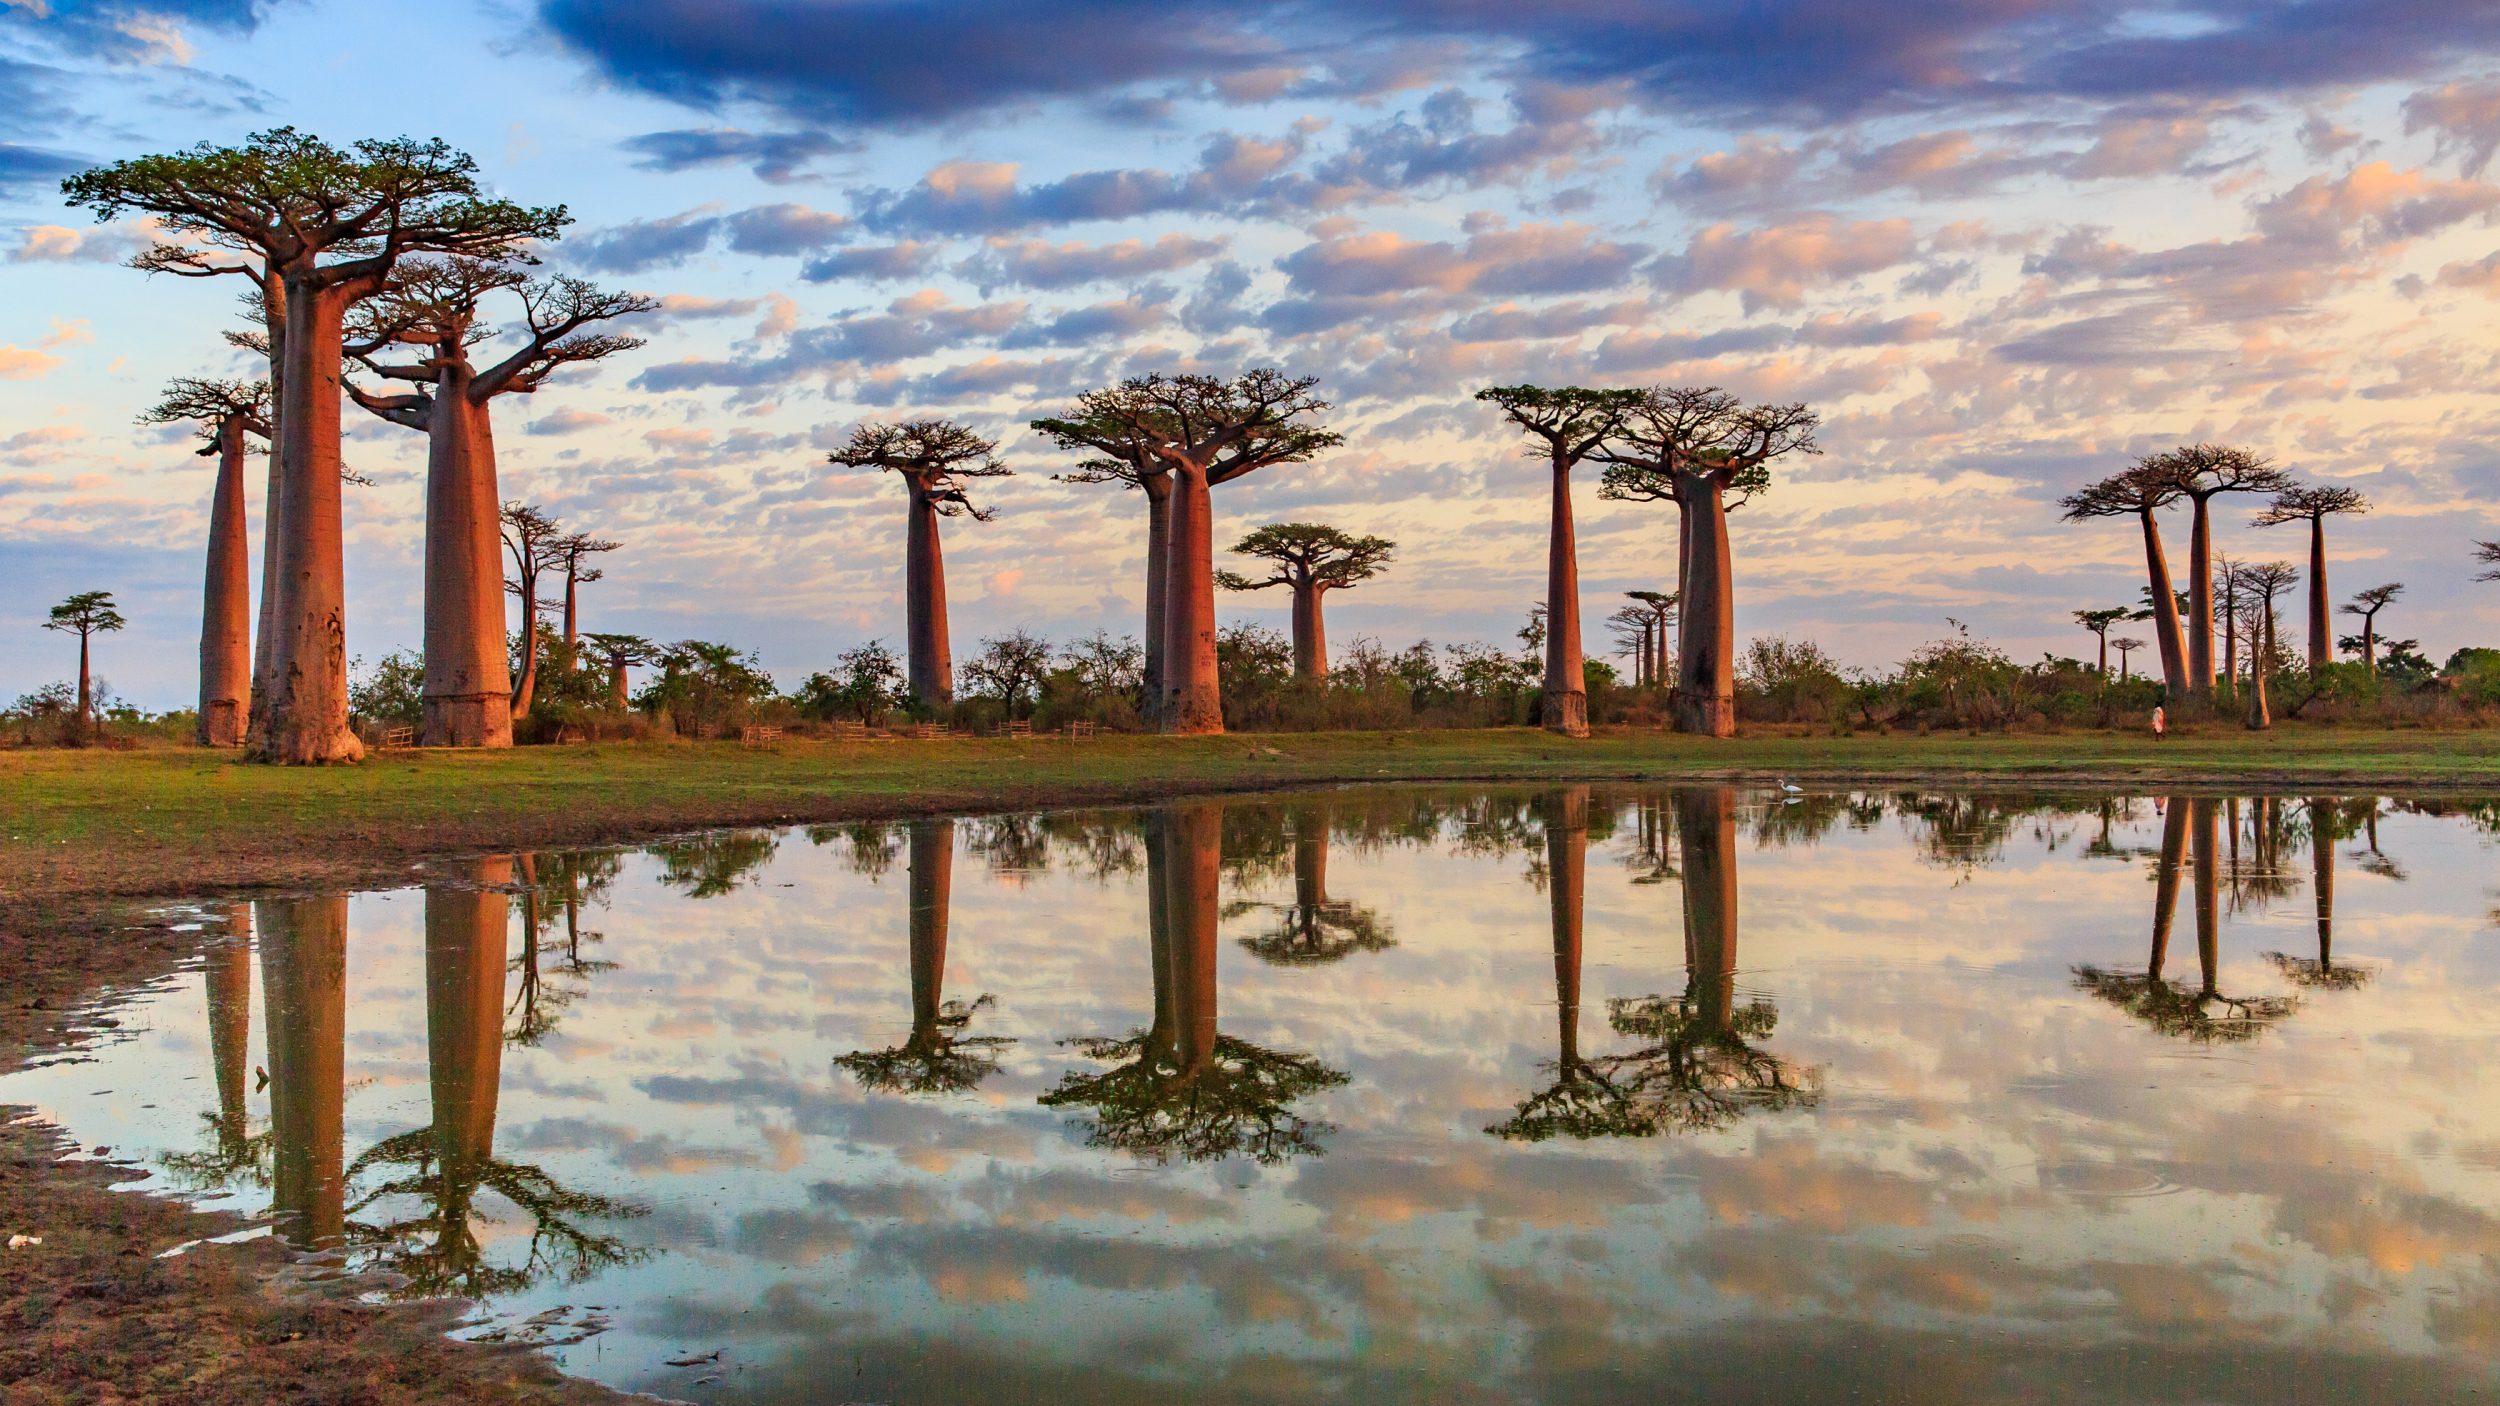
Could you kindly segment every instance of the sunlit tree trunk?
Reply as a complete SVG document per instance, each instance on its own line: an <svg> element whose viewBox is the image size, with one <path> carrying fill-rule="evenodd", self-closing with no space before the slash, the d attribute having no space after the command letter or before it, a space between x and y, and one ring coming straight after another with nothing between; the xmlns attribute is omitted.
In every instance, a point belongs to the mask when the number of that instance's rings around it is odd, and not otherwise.
<svg viewBox="0 0 2500 1406"><path fill-rule="evenodd" d="M924 480L908 478L910 499L906 572L908 659L909 682L915 699L926 708L944 709L953 703L953 682L946 596L937 507Z"/></svg>
<svg viewBox="0 0 2500 1406"><path fill-rule="evenodd" d="M913 1043L932 1047L941 1041L940 1020L948 933L955 827L952 819L913 821L909 831L910 962L913 1008Z"/></svg>
<svg viewBox="0 0 2500 1406"><path fill-rule="evenodd" d="M1170 540L1165 606L1166 704L1161 721L1163 731L1182 734L1216 734L1224 731L1217 658L1212 555L1211 492L1204 469L1183 466L1171 469Z"/></svg>
<svg viewBox="0 0 2500 1406"><path fill-rule="evenodd" d="M1587 705L1570 473L1571 461L1558 450L1553 461L1547 597L1547 633L1541 721L1545 730L1573 738L1588 734Z"/></svg>
<svg viewBox="0 0 2500 1406"><path fill-rule="evenodd" d="M2167 696L2175 700L2186 697L2188 669L2176 603L2176 594L2153 512L2138 513L2144 537L2151 597L2150 603Z"/></svg>
<svg viewBox="0 0 2500 1406"><path fill-rule="evenodd" d="M246 488L246 429L240 417L230 416L217 428L218 470L211 506L200 655L200 689L196 736L203 746L232 746L244 743L248 723L251 683L251 617Z"/></svg>
<svg viewBox="0 0 2500 1406"><path fill-rule="evenodd" d="M1140 487L1147 501L1149 522L1146 568L1142 722L1158 725L1164 713L1166 662L1166 606L1170 565L1170 515L1171 481L1166 473L1141 474Z"/></svg>
<svg viewBox="0 0 2500 1406"><path fill-rule="evenodd" d="M1308 582L1292 586L1292 626L1296 676L1310 683L1324 683L1328 673L1327 652L1322 605L1322 587Z"/></svg>
<svg viewBox="0 0 2500 1406"><path fill-rule="evenodd" d="M506 605L499 524L500 496L487 410L470 400L466 368L448 365L439 373L429 419L425 576L424 671L420 741L430 747L510 747L513 743L514 696L504 626Z"/></svg>
<svg viewBox="0 0 2500 1406"><path fill-rule="evenodd" d="M256 759L281 763L312 764L360 760L364 749L349 725L343 565L340 439L342 324L350 290L343 287L317 287L290 278L285 297L284 368L276 428L283 478L275 527L279 608L271 624L272 646L267 703L249 746Z"/></svg>
<svg viewBox="0 0 2500 1406"><path fill-rule="evenodd" d="M2247 692L2245 726L2252 730L2263 730L2271 727L2268 673L2275 651L2274 610L2270 600L2259 602L2258 608L2262 613L2254 626L2250 666L2250 682Z"/></svg>
<svg viewBox="0 0 2500 1406"><path fill-rule="evenodd" d="M1681 475L1680 489L1690 553L1686 569L1680 616L1682 636L1674 711L1676 731L1720 738L1732 736L1735 730L1732 563L1721 486L1708 475Z"/></svg>
<svg viewBox="0 0 2500 1406"><path fill-rule="evenodd" d="M273 431L268 452L263 511L263 550L252 662L250 705L246 720L247 738L260 733L260 716L270 692L275 628L283 598L283 575L278 551L285 475L283 469L284 366L283 345L287 304L284 280L266 275L260 278L265 337L271 353L269 358Z"/></svg>
<svg viewBox="0 0 2500 1406"><path fill-rule="evenodd" d="M2187 626L2188 697L2205 708L2211 705L2214 687L2214 631L2209 503L2206 497L2192 498L2190 605Z"/></svg>
<svg viewBox="0 0 2500 1406"><path fill-rule="evenodd" d="M341 1244L344 1236L343 1116L348 899L341 896L257 903L270 1089L272 1156L271 1210L281 1236L298 1249L329 1249Z"/></svg>
<svg viewBox="0 0 2500 1406"><path fill-rule="evenodd" d="M609 701L612 709L622 712L629 706L629 697L627 665L622 658L611 659L609 677Z"/></svg>

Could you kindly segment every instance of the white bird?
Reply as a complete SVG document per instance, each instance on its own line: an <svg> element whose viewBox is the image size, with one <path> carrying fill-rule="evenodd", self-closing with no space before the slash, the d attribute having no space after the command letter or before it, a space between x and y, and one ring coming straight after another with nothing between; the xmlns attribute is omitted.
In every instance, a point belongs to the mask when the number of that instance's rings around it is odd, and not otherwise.
<svg viewBox="0 0 2500 1406"><path fill-rule="evenodd" d="M1779 784L1780 789L1787 794L1793 795L1802 794L1802 788L1790 781L1782 779Z"/></svg>

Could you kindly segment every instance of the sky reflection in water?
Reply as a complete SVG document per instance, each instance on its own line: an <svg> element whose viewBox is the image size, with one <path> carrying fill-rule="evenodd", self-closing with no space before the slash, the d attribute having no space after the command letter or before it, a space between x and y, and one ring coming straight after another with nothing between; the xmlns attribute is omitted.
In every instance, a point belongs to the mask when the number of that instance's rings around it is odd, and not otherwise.
<svg viewBox="0 0 2500 1406"><path fill-rule="evenodd" d="M2445 1400L2500 1388L2500 1109L2486 1093L2500 1004L2486 830L2467 815L2372 799L2012 799L1944 793L1777 794L1598 786L1511 790L1380 789L1165 808L710 835L627 853L541 854L437 865L427 889L204 909L212 926L248 934L124 1012L126 1039L0 1083L89 1142L149 1156L162 1183L278 1215L282 1234L388 1266L414 1291L486 1295L490 1329L558 1338L609 1325L558 1353L572 1371L699 1400L1139 1400L1279 1401L1876 1400Z"/></svg>

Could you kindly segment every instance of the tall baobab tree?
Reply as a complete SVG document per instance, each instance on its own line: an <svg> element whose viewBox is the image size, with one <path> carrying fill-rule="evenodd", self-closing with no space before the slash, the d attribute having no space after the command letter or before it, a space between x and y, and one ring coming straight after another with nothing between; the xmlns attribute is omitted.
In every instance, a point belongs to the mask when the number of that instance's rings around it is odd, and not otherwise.
<svg viewBox="0 0 2500 1406"><path fill-rule="evenodd" d="M1204 375L1149 375L1081 396L1075 416L1031 422L1061 448L1086 448L1113 458L1136 453L1169 476L1168 555L1161 626L1164 672L1158 720L1165 732L1220 733L1224 725L1216 661L1211 488L1267 466L1303 462L1343 442L1343 436L1315 423L1331 404L1311 393L1316 380L1261 367L1228 381Z"/></svg>
<svg viewBox="0 0 2500 1406"><path fill-rule="evenodd" d="M2388 583L2358 592L2351 601L2342 606L2342 613L2358 617L2362 623L2359 638L2361 659L2366 675L2376 678L2376 653L2377 637L2375 622L2377 615L2404 593L2404 586L2400 583Z"/></svg>
<svg viewBox="0 0 2500 1406"><path fill-rule="evenodd" d="M584 532L573 532L561 537L553 546L553 553L564 576L562 615L564 644L569 651L579 643L578 587L604 579L604 570L588 564L590 558L620 549L624 543L596 537Z"/></svg>
<svg viewBox="0 0 2500 1406"><path fill-rule="evenodd" d="M65 195L104 222L135 214L154 216L166 241L141 258L146 268L205 271L227 262L221 252L259 259L278 292L283 321L276 345L277 463L283 474L272 535L278 568L263 583L280 601L265 633L272 639L268 675L254 694L251 754L262 760L303 764L357 760L363 751L348 722L340 478L340 396L345 318L352 303L383 291L402 258L427 252L492 257L519 254L529 242L556 237L569 219L562 207L532 208L485 195L473 159L438 141L367 140L345 149L281 127L226 148L203 144L178 153L140 157L85 171L64 183Z"/></svg>
<svg viewBox="0 0 2500 1406"><path fill-rule="evenodd" d="M1139 490L1147 507L1148 527L1145 573L1141 681L1141 718L1149 724L1159 723L1165 664L1163 636L1164 598L1169 570L1169 506L1172 485L1167 466L1147 451L1144 440L1128 432L1119 420L1092 407L1114 392L1098 391L1081 400L1076 419L1056 422L1063 430L1044 430L1061 449L1095 448L1103 452L1082 462L1073 472L1053 476L1055 481L1086 484L1117 483Z"/></svg>
<svg viewBox="0 0 2500 1406"><path fill-rule="evenodd" d="M2258 454L2236 447L2198 443L2155 456L2153 460L2177 478L2180 492L2192 505L2189 600L2186 627L2189 699L2201 707L2211 705L2215 677L2212 578L2213 569L2209 505L2211 498L2229 493L2278 493L2293 486L2288 474Z"/></svg>
<svg viewBox="0 0 2500 1406"><path fill-rule="evenodd" d="M110 591L90 591L74 594L50 609L44 629L77 634L79 641L79 659L77 689L77 712L81 740L94 732L94 717L91 687L91 639L94 634L120 631L127 623L116 607Z"/></svg>
<svg viewBox="0 0 2500 1406"><path fill-rule="evenodd" d="M502 589L520 599L520 654L517 665L509 662L508 723L527 716L535 692L538 670L537 620L541 605L539 585L542 576L559 565L555 544L565 536L559 521L538 506L515 501L502 504L499 515L501 545L512 566L512 578ZM502 622L500 602L494 620L500 647ZM499 647L498 656L508 658Z"/></svg>
<svg viewBox="0 0 2500 1406"><path fill-rule="evenodd" d="M2075 610L2072 617L2084 628L2095 635L2098 643L2098 674L2105 683L2111 641L2107 631L2132 613L2123 607Z"/></svg>
<svg viewBox="0 0 2500 1406"><path fill-rule="evenodd" d="M1650 620L1647 655L1643 662L1644 682L1653 686L1663 681L1667 670L1667 640L1678 616L1680 597L1677 592L1637 590L1624 593L1648 613Z"/></svg>
<svg viewBox="0 0 2500 1406"><path fill-rule="evenodd" d="M1506 421L1530 437L1528 456L1544 460L1551 471L1551 508L1546 602L1548 609L1541 718L1545 729L1575 738L1588 733L1574 522L1570 486L1573 471L1606 444L1639 394L1629 390L1514 385L1485 388L1475 398L1498 407Z"/></svg>
<svg viewBox="0 0 2500 1406"><path fill-rule="evenodd" d="M2235 690L2238 686L2238 642L2237 617L2243 603L2240 564L2226 555L2216 553L2213 564L2212 598L2224 616L2222 629L2223 657L2220 679L2222 686Z"/></svg>
<svg viewBox="0 0 2500 1406"><path fill-rule="evenodd" d="M2130 676L2129 666L2132 654L2143 646L2144 641L2135 637L2122 637L2107 641L2107 646L2115 649L2119 652L2121 661L2121 683L2126 682Z"/></svg>
<svg viewBox="0 0 2500 1406"><path fill-rule="evenodd" d="M633 666L650 664L660 660L665 651L656 643L638 635L594 632L585 637L594 653L607 668L609 675L609 707L621 713L628 705L628 669Z"/></svg>
<svg viewBox="0 0 2500 1406"><path fill-rule="evenodd" d="M1820 417L1801 403L1748 405L1718 388L1655 388L1640 392L1596 456L1607 463L1601 497L1677 503L1681 526L1678 673L1673 706L1676 730L1716 737L1732 736L1736 723L1732 563L1727 524L1731 493L1741 502L1768 487L1770 464L1792 454L1819 454L1815 433Z"/></svg>
<svg viewBox="0 0 2500 1406"><path fill-rule="evenodd" d="M169 384L166 396L139 418L145 424L193 423L201 426L205 444L198 454L218 460L207 543L196 738L205 746L236 746L244 743L252 692L252 632L245 468L250 436L272 437L270 388L268 382L179 378Z"/></svg>
<svg viewBox="0 0 2500 1406"><path fill-rule="evenodd" d="M2255 526L2271 526L2306 520L2310 528L2308 590L2309 620L2309 672L2315 677L2332 661L2331 610L2325 552L2324 521L2330 515L2368 513L2370 504L2359 491L2339 486L2301 486L2283 489L2253 521Z"/></svg>
<svg viewBox="0 0 2500 1406"><path fill-rule="evenodd" d="M2298 579L2298 570L2289 562L2248 563L2237 568L2241 595L2248 617L2243 626L2243 638L2248 647L2251 679L2246 702L2245 724L2252 730L2264 730L2272 725L2267 681L2279 658L2276 599Z"/></svg>
<svg viewBox="0 0 2500 1406"><path fill-rule="evenodd" d="M510 746L514 715L525 713L535 681L535 581L539 569L579 566L577 556L559 552L555 536L533 540L523 621L525 649L521 683L512 683L505 639L505 593L497 543L500 497L491 408L498 396L535 393L564 366L594 362L642 346L641 339L583 330L596 323L651 310L657 303L642 295L604 291L573 277L532 278L520 265L467 258L412 260L396 272L391 289L359 310L358 330L376 343L386 337L413 350L415 360L391 364L369 353L357 359L378 376L418 387L405 395L382 395L347 381L347 394L373 414L428 435L422 742L435 746ZM520 345L489 366L479 366L474 352L492 338L481 312L487 297L509 293L521 306Z"/></svg>
<svg viewBox="0 0 2500 1406"><path fill-rule="evenodd" d="M906 584L909 685L917 702L928 709L945 708L953 702L953 672L939 528L940 517L965 516L985 523L992 513L971 503L968 484L973 480L1006 476L1013 472L995 459L997 444L957 421L926 419L893 424L865 423L856 428L847 442L828 456L834 465L896 472L904 479L909 496Z"/></svg>
<svg viewBox="0 0 2500 1406"><path fill-rule="evenodd" d="M2133 515L2138 519L2143 533L2149 581L2147 601L2162 664L2165 692L2173 701L2186 697L2188 667L2174 590L2155 515L2183 495L2180 479L2156 459L2146 459L2063 498L2064 520L2073 521Z"/></svg>
<svg viewBox="0 0 2500 1406"><path fill-rule="evenodd" d="M1216 572L1216 584L1230 591L1254 591L1282 585L1291 591L1293 643L1297 678L1314 683L1324 682L1329 672L1321 598L1328 591L1350 588L1377 575L1395 555L1395 543L1385 537L1352 535L1330 526L1312 523L1276 523L1252 530L1230 549L1233 553L1273 562L1269 575L1258 579L1229 571Z"/></svg>

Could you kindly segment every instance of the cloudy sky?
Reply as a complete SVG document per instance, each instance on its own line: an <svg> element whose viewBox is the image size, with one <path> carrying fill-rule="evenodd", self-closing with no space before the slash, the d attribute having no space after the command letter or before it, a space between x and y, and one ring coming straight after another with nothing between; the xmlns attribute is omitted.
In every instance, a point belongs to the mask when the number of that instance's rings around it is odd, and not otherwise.
<svg viewBox="0 0 2500 1406"><path fill-rule="evenodd" d="M142 235L62 207L56 182L79 165L292 123L325 136L437 135L475 154L496 190L577 217L550 264L664 299L642 351L498 408L504 490L627 544L585 600L589 626L750 645L788 683L862 638L900 639L901 489L824 465L823 452L860 418L947 413L999 434L1020 477L993 485L996 521L950 528L956 633L1132 631L1142 594L1142 512L1134 494L1051 482L1066 467L1021 425L1120 375L1275 364L1322 378L1345 449L1220 491L1219 533L1314 517L1402 542L1390 575L1332 603L1337 638L1503 638L1542 591L1543 477L1469 395L1506 380L1705 384L1819 408L1825 449L1736 519L1740 632L1813 635L1851 664L1883 665L1959 618L2021 656L2083 652L2072 608L2133 601L2141 555L2123 525L2061 526L2054 498L2134 454L2198 438L2242 443L2371 496L2376 513L2334 533L2335 592L2407 582L2382 627L2433 652L2494 640L2493 590L2471 584L2470 539L2500 535L2494 316L2500 291L2500 5L2490 0L2214 0L2123 9L2073 0L1947 0L1943 3L1387 0L1362 7L1172 0L437 0L421 24L331 0L0 0L0 694L67 673L68 643L35 626L71 590L113 589L133 619L102 670L137 702L174 707L191 696L209 469L178 433L133 425L167 377L248 369L222 342L233 290L118 268ZM350 652L370 659L418 638L421 441L406 430L353 423L350 460L376 482L348 495ZM1599 503L1592 478L1581 493L1583 582L1592 614L1672 572L1672 519L1653 507ZM2226 551L2299 558L2295 529L2256 532L2236 505L2223 516ZM1283 601L1248 596L1225 611L1283 625Z"/></svg>

